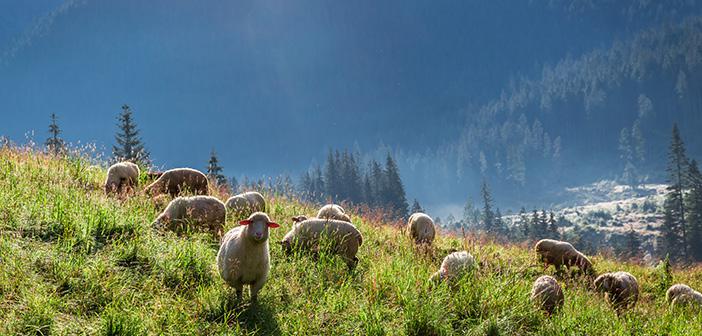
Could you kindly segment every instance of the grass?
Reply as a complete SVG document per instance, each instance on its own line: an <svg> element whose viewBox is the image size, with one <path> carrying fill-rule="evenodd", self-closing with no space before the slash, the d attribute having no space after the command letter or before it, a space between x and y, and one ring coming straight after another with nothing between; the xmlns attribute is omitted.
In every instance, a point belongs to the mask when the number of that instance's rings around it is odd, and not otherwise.
<svg viewBox="0 0 702 336"><path fill-rule="evenodd" d="M0 334L62 335L87 334L116 335L173 334L440 335L702 335L702 313L694 308L670 309L665 305L664 292L669 284L680 282L702 289L702 268L674 269L670 275L662 268L649 267L593 256L595 267L600 271L626 270L638 277L643 292L636 309L620 317L579 278L560 278L567 301L562 310L549 318L535 309L528 300L532 282L544 272L527 246L503 246L477 240L441 235L429 256L417 252L402 231L375 218L352 218L365 237L359 253L360 264L350 273L340 258L323 254L315 259L303 253L285 258L277 243L291 226L290 217L301 213L314 214L312 207L289 199L268 198L268 213L283 226L271 231L272 273L255 306L235 303L233 290L227 287L217 273L215 261L218 246L208 233L174 234L154 231L150 224L157 214L153 202L143 196L121 199L105 197L100 187L106 170L91 166L87 160L78 158L58 159L28 150L0 148L0 310ZM454 289L444 285L432 288L427 280L450 249L465 249L475 255L481 266L474 275L463 279ZM235 219L229 218L227 228L235 226Z"/></svg>

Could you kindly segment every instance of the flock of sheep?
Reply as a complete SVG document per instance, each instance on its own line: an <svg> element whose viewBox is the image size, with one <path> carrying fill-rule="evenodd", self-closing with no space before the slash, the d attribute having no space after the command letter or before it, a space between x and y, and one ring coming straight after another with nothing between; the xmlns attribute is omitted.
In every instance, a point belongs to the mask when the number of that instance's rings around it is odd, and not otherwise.
<svg viewBox="0 0 702 336"><path fill-rule="evenodd" d="M212 196L208 196L208 179L202 172L187 168L177 168L153 175L158 178L145 188L144 192L156 201L167 195L174 197L154 222L154 226L174 230L184 229L188 227L205 228L217 237L221 237L221 244L217 256L217 265L221 278L236 291L237 299L241 300L244 285L249 285L251 302L255 302L259 291L266 283L270 270L269 229L279 227L264 211L266 207L264 196L257 192L248 192L233 196L224 203ZM341 257L351 270L359 263L356 254L363 241L361 233L352 223L350 217L340 205L329 204L322 207L315 217L309 218L303 215L293 217L293 226L280 243L284 252L288 254L296 250L318 251L323 240L331 252ZM593 286L598 293L604 293L605 298L618 314L636 305L639 294L639 286L636 278L628 272L619 271L600 275L594 279ZM590 259L567 242L548 239L542 239L535 246L535 253L546 266L553 265L558 272L563 267L576 267L587 276L594 278L596 274ZM564 304L563 289L553 276L542 275L533 283L530 300L550 315ZM439 270L428 279L435 283L444 281L453 283L477 267L475 259L467 250L450 253L444 258ZM122 192L138 185L139 169L134 163L122 162L109 167L104 187L106 193ZM432 218L423 213L414 213L409 217L407 225L410 236L417 245L430 246L436 237L436 230ZM688 304L702 305L702 294L683 284L675 284L666 292L666 301L673 305ZM223 234L227 212L245 220L238 221L240 225ZM177 195L184 191L194 192L198 196L182 197Z"/></svg>

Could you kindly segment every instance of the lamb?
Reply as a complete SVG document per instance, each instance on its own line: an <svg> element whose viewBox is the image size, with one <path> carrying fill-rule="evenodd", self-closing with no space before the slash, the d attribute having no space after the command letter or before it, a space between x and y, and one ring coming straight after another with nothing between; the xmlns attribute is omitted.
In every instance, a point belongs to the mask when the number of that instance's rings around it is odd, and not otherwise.
<svg viewBox="0 0 702 336"><path fill-rule="evenodd" d="M541 261L545 262L546 267L553 264L557 271L560 271L562 264L569 268L572 266L576 266L587 275L594 275L595 272L591 262L586 256L574 248L570 243L551 239L541 239L535 246L535 251L539 256Z"/></svg>
<svg viewBox="0 0 702 336"><path fill-rule="evenodd" d="M439 270L430 277L430 281L437 283L444 281L451 283L456 281L469 272L477 267L475 259L471 254L466 251L457 251L459 252L454 252L446 256L443 260Z"/></svg>
<svg viewBox="0 0 702 336"><path fill-rule="evenodd" d="M224 204L216 198L211 196L193 196L189 197L178 197L172 200L161 214L156 219L153 224L154 227L165 227L172 230L178 230L189 224L201 228L205 227L217 237L221 237L226 219L226 209Z"/></svg>
<svg viewBox="0 0 702 336"><path fill-rule="evenodd" d="M349 222L331 219L324 219L314 218L293 224L292 229L286 234L281 242L283 249L286 254L290 254L295 246L305 250L311 250L315 252L319 251L320 240L324 237L330 241L331 247L331 252L340 256L346 263L349 269L354 269L359 260L356 256L359 248L362 244L362 235L354 225Z"/></svg>
<svg viewBox="0 0 702 336"><path fill-rule="evenodd" d="M534 282L531 293L531 300L550 315L557 309L563 306L564 300L563 292L560 285L554 277L546 275L541 276Z"/></svg>
<svg viewBox="0 0 702 336"><path fill-rule="evenodd" d="M225 282L236 290L237 300L241 300L243 285L249 285L251 301L256 303L258 293L266 282L270 271L270 256L268 239L269 235L269 228L276 228L280 226L273 222L266 213L258 212L252 214L245 220L239 222L240 226L232 229L225 234L217 256L217 263L219 274Z"/></svg>
<svg viewBox="0 0 702 336"><path fill-rule="evenodd" d="M140 170L138 166L131 162L126 161L122 162L116 163L109 167L104 185L105 194L108 194L113 192L122 193L125 187L133 188L138 185Z"/></svg>
<svg viewBox="0 0 702 336"><path fill-rule="evenodd" d="M436 233L435 227L432 218L427 215L423 213L418 212L411 215L408 220L408 226L410 229L410 235L414 240L416 244L424 244L431 245L435 237Z"/></svg>
<svg viewBox="0 0 702 336"><path fill-rule="evenodd" d="M266 203L264 197L260 193L252 191L239 194L231 197L227 200L226 205L227 209L238 217L246 218L252 213L265 211Z"/></svg>
<svg viewBox="0 0 702 336"><path fill-rule="evenodd" d="M627 308L633 308L638 300L639 292L639 288L637 280L633 275L627 272L619 271L620 272L606 273L601 275L595 279L594 283L595 289L599 292L604 292L607 300L618 313Z"/></svg>
<svg viewBox="0 0 702 336"><path fill-rule="evenodd" d="M677 284L672 286L667 290L666 295L666 301L673 306L676 306L688 304L695 304L702 307L702 293L699 292L686 285L682 284Z"/></svg>
<svg viewBox="0 0 702 336"><path fill-rule="evenodd" d="M167 193L174 197L178 196L178 194L185 191L189 191L197 195L208 195L208 179L202 172L188 168L177 168L175 169L167 170L155 181L146 187L143 191L150 196L156 196L162 194Z"/></svg>
<svg viewBox="0 0 702 336"><path fill-rule="evenodd" d="M320 219L330 219L343 221L351 223L350 217L346 214L344 210L341 206L334 204L328 204L320 208L316 217Z"/></svg>

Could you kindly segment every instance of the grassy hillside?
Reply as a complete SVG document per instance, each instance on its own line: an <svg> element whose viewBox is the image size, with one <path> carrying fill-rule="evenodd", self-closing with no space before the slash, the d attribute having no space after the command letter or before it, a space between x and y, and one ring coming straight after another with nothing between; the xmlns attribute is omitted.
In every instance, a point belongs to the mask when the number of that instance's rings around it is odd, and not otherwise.
<svg viewBox="0 0 702 336"><path fill-rule="evenodd" d="M349 273L340 258L322 256L317 262L304 255L285 258L277 244L271 243L272 271L257 306L235 305L234 294L216 273L215 258L218 246L207 233L180 235L155 232L149 225L157 213L151 201L141 196L122 201L105 197L99 187L106 171L80 159L55 159L28 151L0 149L0 308L0 334L261 334L478 335L555 335L562 334L607 335L619 334L682 335L702 334L702 313L691 310L669 310L664 303L664 291L670 282L657 269L593 258L598 271L628 270L638 277L643 291L640 303L633 312L618 318L602 299L588 290L585 282L577 279L562 279L567 300L563 311L549 318L534 309L528 301L531 283L543 270L527 247L507 247L441 236L430 258L416 253L408 239L397 229L374 220L353 217L364 237L358 269ZM438 267L442 258L451 248L466 248L478 258L482 268L453 291L443 285L431 290L426 280ZM310 207L290 200L269 198L269 214L283 226L272 231L271 241L278 241L290 227L290 216L301 213L314 214ZM673 280L702 289L702 268L673 271ZM235 226L233 218L226 225Z"/></svg>

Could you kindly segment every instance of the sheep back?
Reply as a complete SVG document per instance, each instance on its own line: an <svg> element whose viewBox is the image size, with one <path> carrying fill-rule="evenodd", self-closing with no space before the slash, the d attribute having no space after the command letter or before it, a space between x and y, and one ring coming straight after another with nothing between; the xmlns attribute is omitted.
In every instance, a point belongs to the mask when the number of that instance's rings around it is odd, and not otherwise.
<svg viewBox="0 0 702 336"><path fill-rule="evenodd" d="M427 215L423 213L415 213L410 216L408 220L408 225L410 230L410 235L414 240L416 244L431 244L435 238L436 232L434 224L432 218Z"/></svg>
<svg viewBox="0 0 702 336"><path fill-rule="evenodd" d="M318 250L320 242L323 237L330 240L332 249L332 253L339 255L345 260L349 267L354 267L358 260L356 256L359 248L362 244L362 236L359 230L352 224L348 222L337 220L329 220L313 218L294 224L291 230L286 234L281 243L288 252L295 246L308 250Z"/></svg>
<svg viewBox="0 0 702 336"><path fill-rule="evenodd" d="M562 306L564 302L564 297L562 289L559 283L552 276L544 275L538 278L533 284L530 299L542 309L551 315L554 311Z"/></svg>
<svg viewBox="0 0 702 336"><path fill-rule="evenodd" d="M318 212L316 217L322 219L330 219L343 221L351 223L350 217L346 214L344 209L340 206L336 204L327 204L321 208Z"/></svg>
<svg viewBox="0 0 702 336"><path fill-rule="evenodd" d="M543 239L535 244L535 251L541 260L545 262L547 266L552 265L558 270L564 265L568 267L576 266L584 272L590 274L594 273L591 261L583 254L574 248L570 243L551 239Z"/></svg>
<svg viewBox="0 0 702 336"><path fill-rule="evenodd" d="M439 270L431 276L430 280L436 282L443 281L445 280L450 282L460 278L465 274L477 267L475 259L468 251L457 251L459 252L454 252L446 256L443 260Z"/></svg>
<svg viewBox="0 0 702 336"><path fill-rule="evenodd" d="M595 279L594 284L595 288L600 292L604 292L606 299L619 313L622 309L634 307L638 300L639 292L639 288L637 280L633 275L627 272L619 271L620 272L606 273L601 275Z"/></svg>
<svg viewBox="0 0 702 336"><path fill-rule="evenodd" d="M105 193L115 192L120 193L122 192L124 187L134 187L138 185L140 171L139 166L131 162L125 161L114 164L108 168L104 187Z"/></svg>
<svg viewBox="0 0 702 336"><path fill-rule="evenodd" d="M264 197L258 192L253 191L239 194L231 197L227 200L226 205L227 209L237 215L237 217L247 217L251 214L255 212L260 212L265 210L266 203Z"/></svg>
<svg viewBox="0 0 702 336"><path fill-rule="evenodd" d="M209 193L208 188L208 180L205 174L197 170L189 168L176 168L164 172L159 178L144 189L145 193L151 196L167 193L174 197L183 192L188 191L197 195L206 195Z"/></svg>
<svg viewBox="0 0 702 336"><path fill-rule="evenodd" d="M163 212L159 215L154 223L155 226L164 226L169 229L177 231L185 225L193 225L199 228L206 228L215 235L221 236L226 218L226 209L223 203L216 198L211 196L192 196L190 197L178 197L171 201Z"/></svg>
<svg viewBox="0 0 702 336"><path fill-rule="evenodd" d="M687 304L694 303L698 305L702 305L702 293L699 292L684 284L675 284L668 289L666 293L666 302L674 306Z"/></svg>

